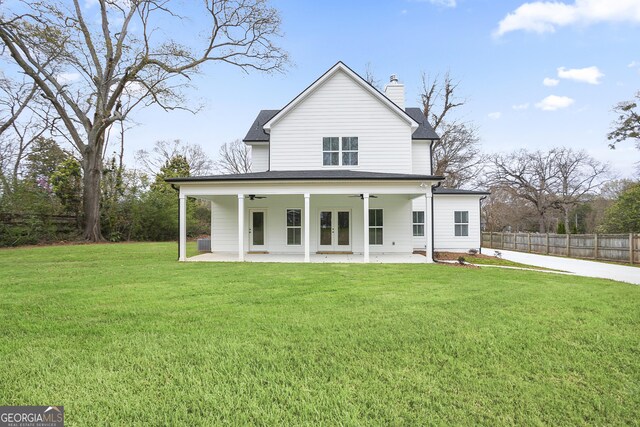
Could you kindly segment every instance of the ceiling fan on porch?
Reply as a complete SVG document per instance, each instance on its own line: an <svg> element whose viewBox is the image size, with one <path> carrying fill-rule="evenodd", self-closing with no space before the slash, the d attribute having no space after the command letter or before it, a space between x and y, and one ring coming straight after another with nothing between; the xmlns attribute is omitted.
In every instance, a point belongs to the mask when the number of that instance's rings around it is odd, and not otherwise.
<svg viewBox="0 0 640 427"><path fill-rule="evenodd" d="M250 195L248 196L251 201L258 199L265 199L268 197L264 196L258 196L254 195Z"/></svg>
<svg viewBox="0 0 640 427"><path fill-rule="evenodd" d="M356 195L352 195L348 197L357 197L361 198L362 201L364 199L364 195L362 194L358 194ZM369 195L369 198L378 198L378 196L373 195Z"/></svg>

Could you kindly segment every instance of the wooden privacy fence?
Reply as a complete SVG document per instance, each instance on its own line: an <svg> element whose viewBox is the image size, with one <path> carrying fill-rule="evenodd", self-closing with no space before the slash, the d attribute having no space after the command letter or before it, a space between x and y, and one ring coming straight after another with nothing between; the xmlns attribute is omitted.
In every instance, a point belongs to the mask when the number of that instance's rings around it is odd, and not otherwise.
<svg viewBox="0 0 640 427"><path fill-rule="evenodd" d="M502 249L541 254L566 256L568 257L632 263L640 263L640 234L558 234L482 232L482 248Z"/></svg>

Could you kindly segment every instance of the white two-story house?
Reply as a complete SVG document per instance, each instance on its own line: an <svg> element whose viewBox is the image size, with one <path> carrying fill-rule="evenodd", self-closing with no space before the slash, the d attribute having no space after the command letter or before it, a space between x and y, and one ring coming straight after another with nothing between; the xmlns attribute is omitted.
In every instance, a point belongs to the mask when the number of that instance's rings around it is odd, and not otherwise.
<svg viewBox="0 0 640 427"><path fill-rule="evenodd" d="M246 254L290 254L292 260L308 262L317 254L351 254L366 263L385 254L411 254L417 251L426 251L425 262L431 262L433 250L466 251L480 248L480 201L487 193L441 188L444 177L432 175L432 143L439 138L419 108L405 108L404 86L393 76L382 94L342 62L338 62L280 110L261 110L243 141L251 147L252 172L243 174L188 177L168 179L180 191L180 260L186 260L186 197L208 200L211 204L211 251L215 254L237 254L237 260L245 260Z"/></svg>

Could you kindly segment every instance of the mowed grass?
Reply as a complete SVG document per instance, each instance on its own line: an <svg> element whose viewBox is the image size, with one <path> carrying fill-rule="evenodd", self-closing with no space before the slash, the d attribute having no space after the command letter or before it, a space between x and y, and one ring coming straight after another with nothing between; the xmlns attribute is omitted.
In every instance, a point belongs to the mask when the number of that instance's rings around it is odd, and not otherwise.
<svg viewBox="0 0 640 427"><path fill-rule="evenodd" d="M609 281L516 270L459 268L440 265L365 265L198 263L176 263L176 244L109 244L0 250L0 405L65 405L68 426L103 425L415 425L433 424L536 425L637 425L640 418L640 287Z"/></svg>

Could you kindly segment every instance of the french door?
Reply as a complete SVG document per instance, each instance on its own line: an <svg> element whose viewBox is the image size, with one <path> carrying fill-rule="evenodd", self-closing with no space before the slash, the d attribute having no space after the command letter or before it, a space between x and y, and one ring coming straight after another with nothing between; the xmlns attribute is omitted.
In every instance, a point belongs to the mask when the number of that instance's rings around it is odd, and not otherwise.
<svg viewBox="0 0 640 427"><path fill-rule="evenodd" d="M327 210L319 211L319 242L318 251L343 252L351 252L351 247L350 221L351 212L347 210Z"/></svg>
<svg viewBox="0 0 640 427"><path fill-rule="evenodd" d="M249 227L249 237L250 251L266 251L266 210L254 210L250 210Z"/></svg>

